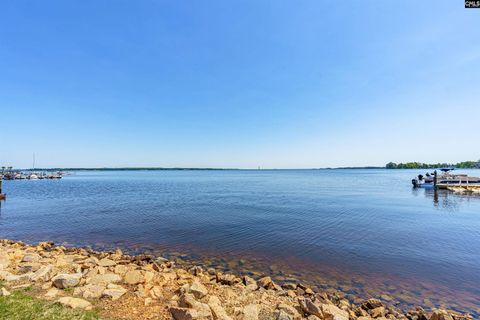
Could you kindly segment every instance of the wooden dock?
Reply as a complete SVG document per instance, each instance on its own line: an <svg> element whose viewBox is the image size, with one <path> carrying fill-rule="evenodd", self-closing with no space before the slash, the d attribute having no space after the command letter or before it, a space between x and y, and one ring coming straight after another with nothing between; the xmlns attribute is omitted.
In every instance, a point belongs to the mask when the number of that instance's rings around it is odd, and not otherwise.
<svg viewBox="0 0 480 320"><path fill-rule="evenodd" d="M469 192L480 193L480 177L471 177L467 175L461 174L455 175L446 175L441 178L443 179L439 179L435 186L440 189L447 189L451 191L462 193Z"/></svg>

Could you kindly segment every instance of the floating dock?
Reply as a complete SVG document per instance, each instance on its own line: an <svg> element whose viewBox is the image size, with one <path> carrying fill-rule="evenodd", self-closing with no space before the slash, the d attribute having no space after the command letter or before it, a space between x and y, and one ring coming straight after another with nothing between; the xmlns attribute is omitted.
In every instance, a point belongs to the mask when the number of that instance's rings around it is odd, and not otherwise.
<svg viewBox="0 0 480 320"><path fill-rule="evenodd" d="M465 174L454 174L450 173L451 169L441 169L443 172L443 174L438 174L436 169L433 173L427 173L425 176L421 175L414 179L412 179L412 183L414 187L426 187L431 186L435 188L441 189L445 189L456 192L462 193L466 192L479 193L480 195L480 177L472 177Z"/></svg>

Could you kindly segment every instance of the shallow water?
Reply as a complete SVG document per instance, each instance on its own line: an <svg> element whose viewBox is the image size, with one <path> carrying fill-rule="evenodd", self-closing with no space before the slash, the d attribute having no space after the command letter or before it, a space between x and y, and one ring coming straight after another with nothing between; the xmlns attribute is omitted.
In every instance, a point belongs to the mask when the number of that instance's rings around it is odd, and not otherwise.
<svg viewBox="0 0 480 320"><path fill-rule="evenodd" d="M71 245L88 245L98 248L122 247L128 251L180 256L185 263L201 260L206 264L227 270L252 273L257 271L274 275L279 280L294 278L306 281L319 288L334 287L354 296L368 296L390 295L401 308L417 303L427 307L444 306L480 316L480 197L425 189L412 189L410 183L413 176L426 170L341 170L265 170L199 171L110 171L78 172L61 180L5 181L3 187L9 198L0 205L0 237L28 241L50 240ZM480 175L480 170L463 171L473 175Z"/></svg>

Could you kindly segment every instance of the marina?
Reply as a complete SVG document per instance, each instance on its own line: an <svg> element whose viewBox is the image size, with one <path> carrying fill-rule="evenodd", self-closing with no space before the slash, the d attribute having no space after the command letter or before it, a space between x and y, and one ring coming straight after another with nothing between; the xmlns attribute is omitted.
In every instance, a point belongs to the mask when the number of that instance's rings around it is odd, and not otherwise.
<svg viewBox="0 0 480 320"><path fill-rule="evenodd" d="M46 171L24 170L16 170L11 167L2 167L2 170L0 174L0 180L28 180L51 179L61 179L65 173L62 171Z"/></svg>

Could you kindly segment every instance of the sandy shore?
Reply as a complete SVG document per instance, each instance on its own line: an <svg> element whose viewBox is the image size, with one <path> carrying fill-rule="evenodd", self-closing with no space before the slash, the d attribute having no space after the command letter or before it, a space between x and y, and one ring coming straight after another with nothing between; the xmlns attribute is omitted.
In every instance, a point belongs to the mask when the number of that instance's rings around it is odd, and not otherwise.
<svg viewBox="0 0 480 320"><path fill-rule="evenodd" d="M288 282L279 285L267 276L254 279L250 277L218 272L212 268L206 269L201 266L194 266L186 270L165 258L142 255L133 256L124 254L119 250L112 252L102 252L81 248L67 248L46 242L30 245L15 241L0 240L0 295L7 295L14 290L28 286L32 287L31 294L39 298L59 303L71 308L96 309L102 317L109 319L174 319L178 320L199 319L246 320L269 319L287 320L308 319L342 320L395 319L428 320L467 320L473 317L448 310L425 310L419 307L409 311L399 309L373 297L353 305L341 292L316 292L302 283Z"/></svg>

